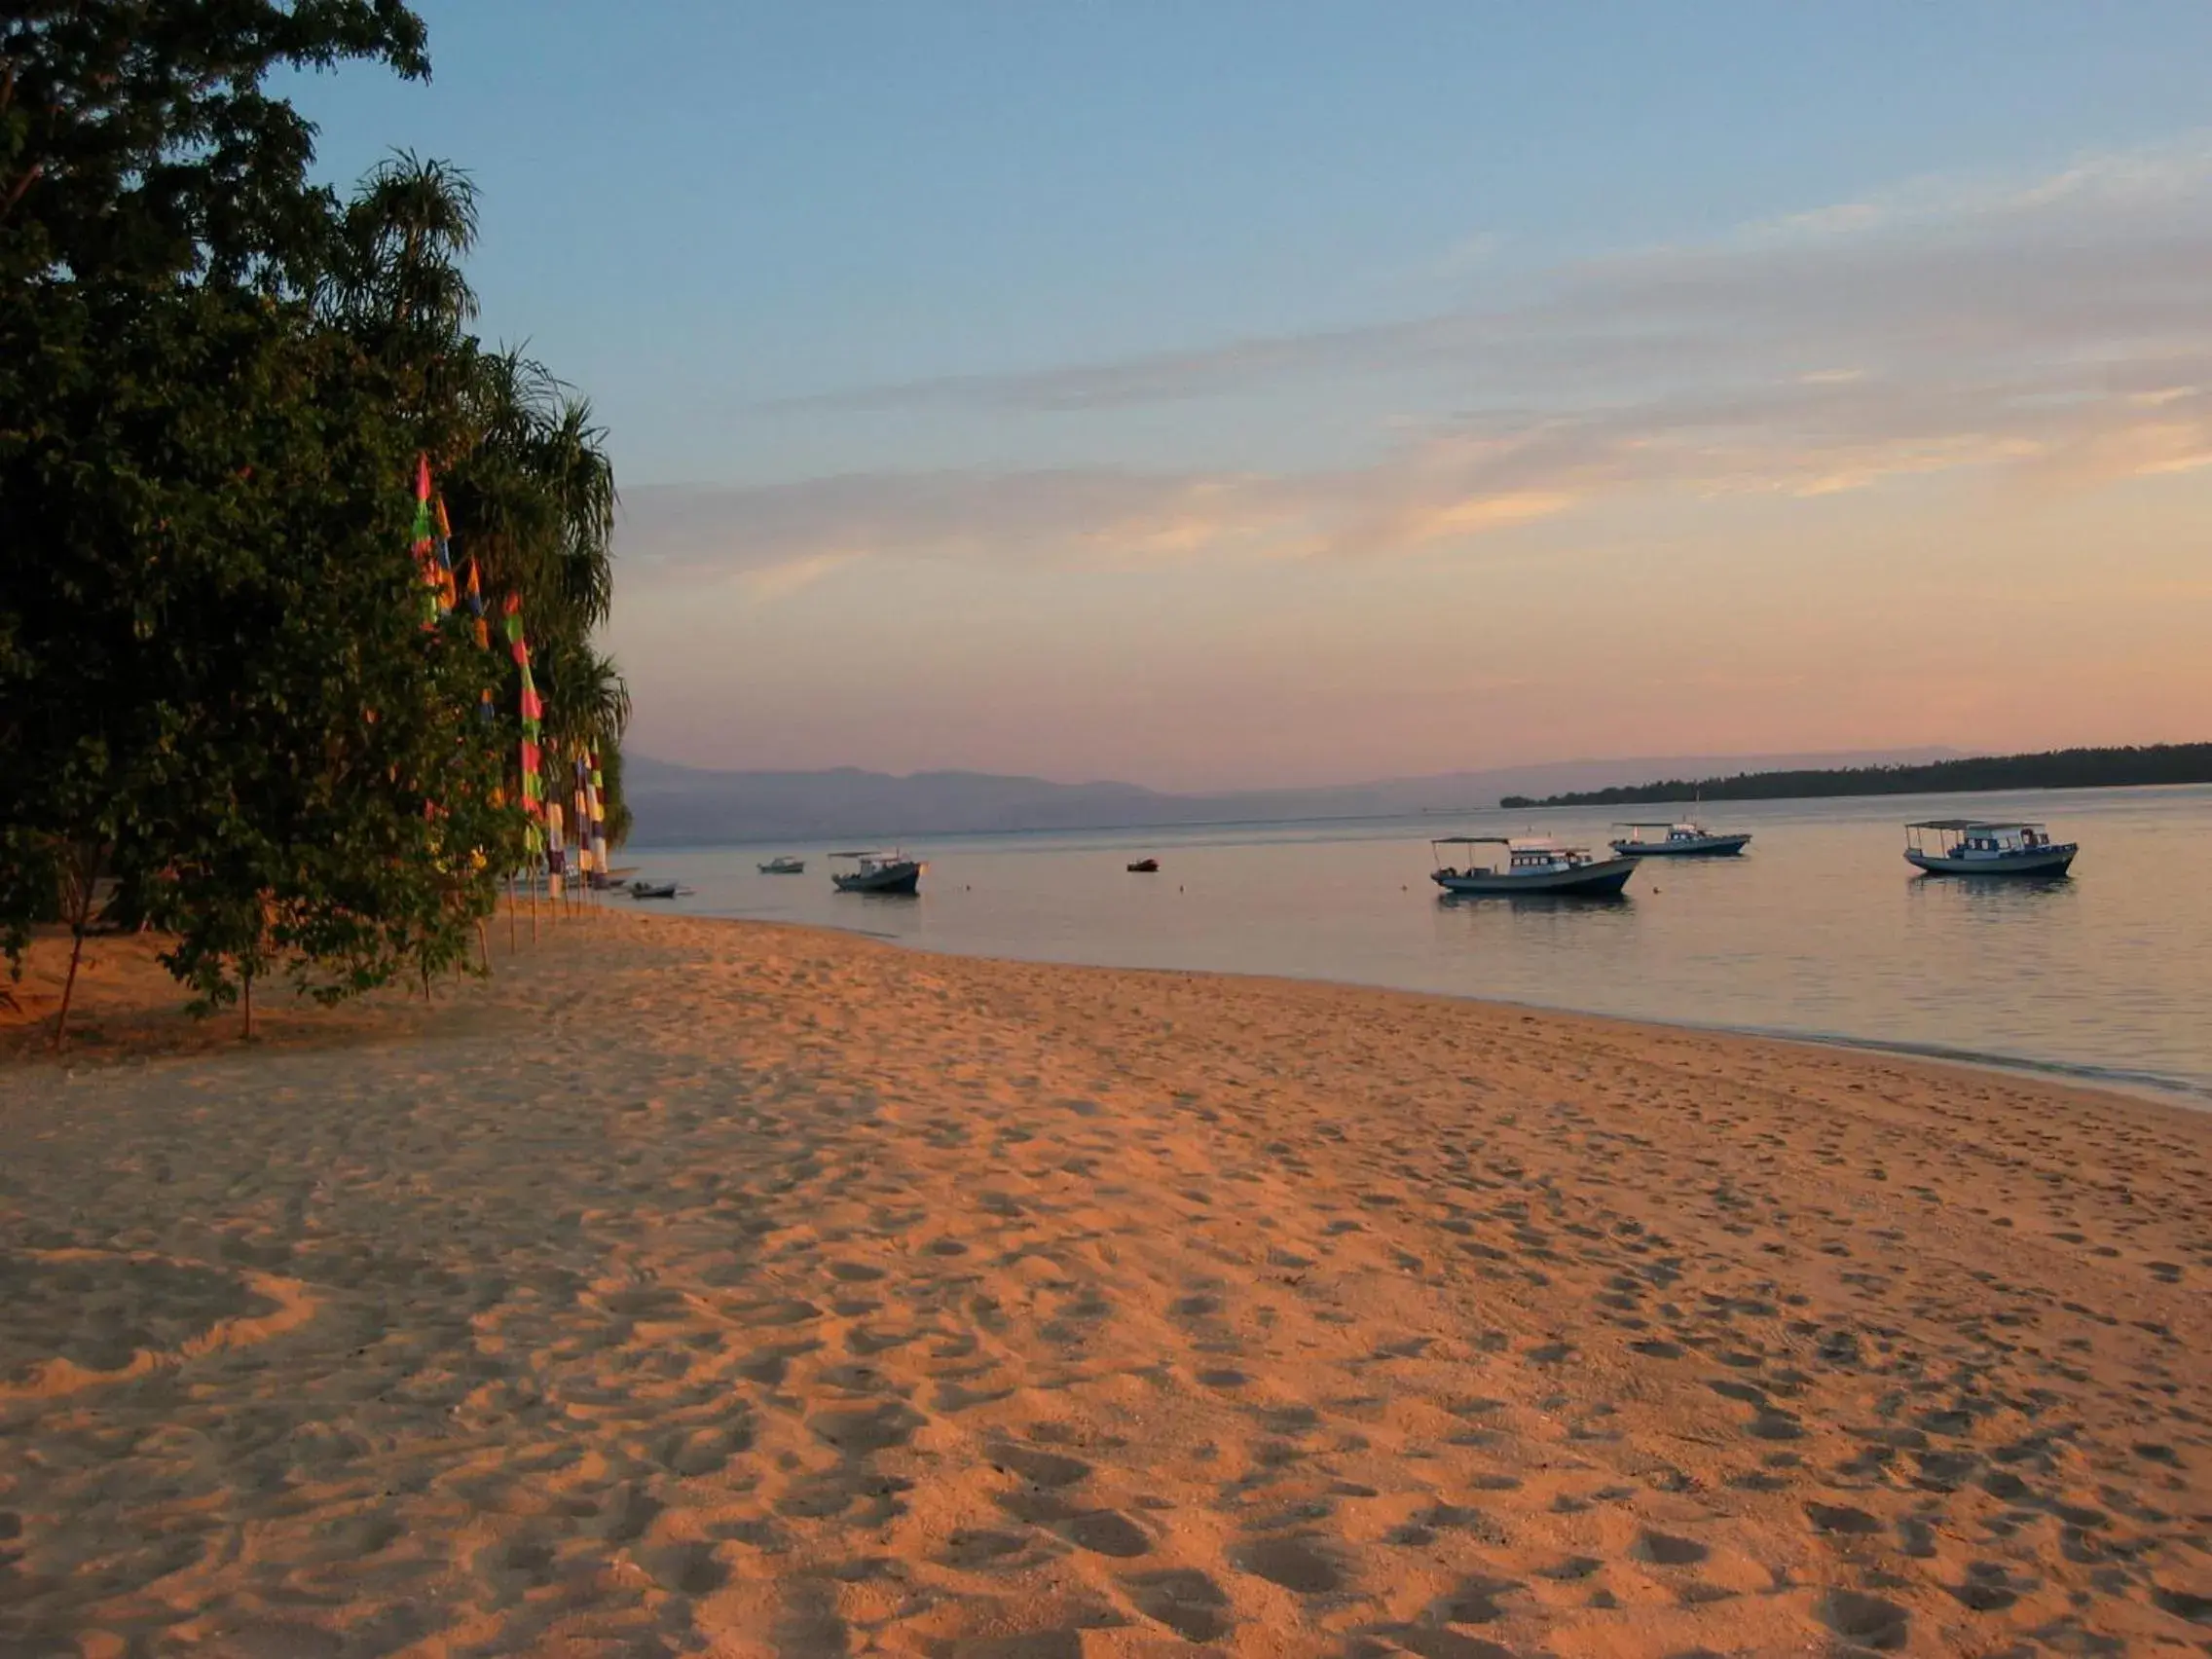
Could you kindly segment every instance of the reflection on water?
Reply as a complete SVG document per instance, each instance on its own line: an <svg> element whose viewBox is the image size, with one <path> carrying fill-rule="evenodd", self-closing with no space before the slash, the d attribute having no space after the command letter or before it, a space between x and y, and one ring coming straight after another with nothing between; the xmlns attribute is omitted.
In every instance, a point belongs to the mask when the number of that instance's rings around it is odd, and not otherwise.
<svg viewBox="0 0 2212 1659"><path fill-rule="evenodd" d="M2212 890L2176 874L2195 867L2212 825L2212 789L1748 804L1707 813L1715 826L1754 831L1742 859L1648 861L1615 901L1439 895L1428 880L1429 837L1448 826L1432 818L1307 826L944 838L910 851L931 861L920 897L835 894L817 877L763 877L753 866L763 854L811 848L638 850L639 864L698 890L679 909L844 926L937 950L1125 966L1254 973L1389 985L1674 1021L1810 1035L2009 1058L2192 1090L2212 1101ZM1903 821L1956 813L2041 817L2084 845L2070 879L1923 876L1901 860ZM1600 814L1488 814L1450 824L1476 832L1542 831L1598 842L1607 827ZM1159 875L1126 872L1137 854L1160 857Z"/></svg>
<svg viewBox="0 0 2212 1659"><path fill-rule="evenodd" d="M1935 895L1956 903L2017 906L2066 898L2079 891L2071 874L2009 876L1983 874L1942 874L1923 873L1905 882L1907 893Z"/></svg>
<svg viewBox="0 0 2212 1659"><path fill-rule="evenodd" d="M1625 892L1577 896L1539 892L1523 895L1488 893L1443 893L1438 901L1444 908L1502 904L1537 909L1599 910L1625 907L1630 902Z"/></svg>

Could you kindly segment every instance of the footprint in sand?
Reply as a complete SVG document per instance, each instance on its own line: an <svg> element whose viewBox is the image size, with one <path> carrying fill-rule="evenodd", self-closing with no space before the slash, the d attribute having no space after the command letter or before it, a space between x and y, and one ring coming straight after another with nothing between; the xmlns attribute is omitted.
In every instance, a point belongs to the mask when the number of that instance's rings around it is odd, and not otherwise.
<svg viewBox="0 0 2212 1659"><path fill-rule="evenodd" d="M1697 1541L1646 1529L1642 1531L1630 1551L1631 1558L1646 1564L1671 1567L1695 1565L1704 1561L1709 1553L1707 1546Z"/></svg>
<svg viewBox="0 0 2212 1659"><path fill-rule="evenodd" d="M1207 1574L1195 1568L1179 1568L1138 1576L1126 1582L1132 1599L1140 1611L1193 1642L1211 1641L1226 1632L1231 1624L1229 1598Z"/></svg>
<svg viewBox="0 0 2212 1659"><path fill-rule="evenodd" d="M1831 1632L1848 1642L1879 1652L1893 1651L1905 1645L1910 1618L1905 1609L1883 1599L1857 1591L1837 1589L1823 1597L1814 1607L1815 1617Z"/></svg>
<svg viewBox="0 0 2212 1659"><path fill-rule="evenodd" d="M317 1309L304 1283L277 1275L139 1252L71 1249L0 1252L0 1305L9 1310L0 1328L0 1399L52 1399L93 1386L123 1382L211 1352L259 1344L308 1322Z"/></svg>
<svg viewBox="0 0 2212 1659"><path fill-rule="evenodd" d="M1340 1554L1323 1539L1310 1534L1293 1534L1254 1539L1237 1546L1231 1552L1231 1561L1236 1567L1300 1595L1328 1595L1344 1588L1348 1577Z"/></svg>

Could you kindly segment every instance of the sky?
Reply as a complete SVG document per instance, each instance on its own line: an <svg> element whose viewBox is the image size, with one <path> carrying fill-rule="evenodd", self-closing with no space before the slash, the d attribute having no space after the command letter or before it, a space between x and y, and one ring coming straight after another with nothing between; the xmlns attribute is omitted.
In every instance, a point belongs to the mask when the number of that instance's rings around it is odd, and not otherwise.
<svg viewBox="0 0 2212 1659"><path fill-rule="evenodd" d="M358 65L285 87L320 128L319 170L343 183L396 147L461 164L482 190L481 327L535 353L590 396L608 432L624 500L610 643L634 688L633 750L700 766L978 770L1206 790L1321 783L1593 756L1954 747L1984 750L2212 738L2212 7L2189 3L1519 4L760 4L423 3L435 73L423 87Z"/></svg>

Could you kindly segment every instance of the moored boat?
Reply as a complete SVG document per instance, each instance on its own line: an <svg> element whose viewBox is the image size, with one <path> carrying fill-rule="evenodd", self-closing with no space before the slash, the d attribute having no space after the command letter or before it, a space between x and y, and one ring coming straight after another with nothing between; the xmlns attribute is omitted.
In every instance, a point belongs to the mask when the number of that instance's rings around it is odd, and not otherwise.
<svg viewBox="0 0 2212 1659"><path fill-rule="evenodd" d="M856 851L830 854L831 872L832 885L841 892L916 895L920 878L928 866L924 863L906 858L901 850Z"/></svg>
<svg viewBox="0 0 2212 1659"><path fill-rule="evenodd" d="M1157 858L1147 857L1130 863L1125 866L1128 873L1157 873L1161 867Z"/></svg>
<svg viewBox="0 0 2212 1659"><path fill-rule="evenodd" d="M1547 839L1495 836L1456 836L1439 838L1430 843L1438 864L1430 878L1449 894L1471 896L1543 895L1553 897L1598 898L1618 896L1637 867L1637 859L1626 857L1597 860L1588 849L1568 846ZM1446 863L1446 848L1495 845L1506 848L1506 862L1501 866L1475 866L1471 860L1463 868Z"/></svg>
<svg viewBox="0 0 2212 1659"><path fill-rule="evenodd" d="M1906 861L1930 874L1992 875L2056 877L2065 875L2078 852L2078 842L2054 843L2044 824L2027 822L1991 822L1958 819L1927 821L1907 825Z"/></svg>
<svg viewBox="0 0 2212 1659"><path fill-rule="evenodd" d="M1714 832L1700 823L1685 821L1624 821L1614 826L1631 833L1608 842L1613 851L1627 857L1698 857L1734 856L1741 853L1751 837L1750 832Z"/></svg>
<svg viewBox="0 0 2212 1659"><path fill-rule="evenodd" d="M634 900L671 900L687 894L692 891L672 880L655 882L644 880L634 880L629 885L627 891Z"/></svg>
<svg viewBox="0 0 2212 1659"><path fill-rule="evenodd" d="M760 863L756 866L760 873L781 875L788 874L800 874L804 872L805 860L785 854Z"/></svg>

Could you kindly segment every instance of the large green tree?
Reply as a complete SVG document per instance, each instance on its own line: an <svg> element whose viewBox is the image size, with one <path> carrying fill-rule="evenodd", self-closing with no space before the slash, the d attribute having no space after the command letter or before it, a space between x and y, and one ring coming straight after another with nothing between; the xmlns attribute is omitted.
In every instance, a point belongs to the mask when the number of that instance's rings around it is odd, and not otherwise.
<svg viewBox="0 0 2212 1659"><path fill-rule="evenodd" d="M410 292L390 339L344 326L326 299L359 281L355 215L309 180L313 128L266 84L273 71L370 59L410 77L427 73L422 23L396 0L55 0L12 6L0 19L0 934L18 960L26 924L71 893L80 937L96 875L116 878L116 909L171 930L170 965L209 1006L238 994L281 959L329 996L455 962L520 844L521 815L498 794L516 733L509 717L481 718L479 696L502 670L459 619L424 629L408 548L408 481L426 433L461 408L474 353L452 296Z"/></svg>

